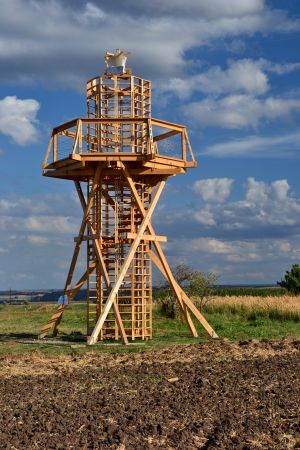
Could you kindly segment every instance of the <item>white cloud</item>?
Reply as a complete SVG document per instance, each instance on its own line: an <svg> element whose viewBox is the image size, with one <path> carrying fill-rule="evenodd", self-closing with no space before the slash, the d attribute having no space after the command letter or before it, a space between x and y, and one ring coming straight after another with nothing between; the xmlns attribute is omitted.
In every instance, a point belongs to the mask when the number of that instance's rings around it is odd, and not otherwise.
<svg viewBox="0 0 300 450"><path fill-rule="evenodd" d="M219 66L213 66L208 71L186 78L172 78L162 89L166 91L170 91L174 93L180 98L184 99L190 96L197 91L209 94L211 93L215 94L232 93L240 92L249 94L260 95L266 93L269 88L268 78L257 62L249 59L241 59L243 60L232 61L228 63L228 67L225 71Z"/></svg>
<svg viewBox="0 0 300 450"><path fill-rule="evenodd" d="M27 239L28 239L29 242L35 245L44 245L48 244L49 241L47 237L36 235L29 235Z"/></svg>
<svg viewBox="0 0 300 450"><path fill-rule="evenodd" d="M186 99L196 92L219 95L224 94L242 93L260 96L266 93L270 88L267 72L272 72L281 75L300 69L300 63L283 63L285 64L273 63L265 59L254 60L245 58L238 60L232 60L228 62L228 66L225 70L218 66L214 66L196 75L182 78L176 77L172 78L167 82L161 86L161 91L170 92L182 99Z"/></svg>
<svg viewBox="0 0 300 450"><path fill-rule="evenodd" d="M42 82L82 88L82 83L105 67L100 56L106 51L121 47L132 51L131 64L135 71L153 79L166 79L175 75L180 77L185 70L186 64L185 54L189 49L205 45L221 38L237 39L245 35L252 35L256 33L283 32L299 31L299 20L290 19L284 10L271 9L263 0L210 0L190 0L184 3L177 0L158 1L136 0L106 2L102 1L56 0L41 2L26 0L11 0L1 5L0 28L0 46L1 80L10 83ZM107 46L107 36L109 36L109 50Z"/></svg>
<svg viewBox="0 0 300 450"><path fill-rule="evenodd" d="M163 228L162 232L171 237L175 235L174 228L177 236L187 236L191 238L200 235L210 237L232 239L267 239L276 238L283 239L300 237L300 199L294 195L287 180L283 179L275 180L269 183L257 180L253 177L249 177L244 187L244 194L240 200L219 202L212 202L208 196L205 205L200 207L196 204L189 210L181 210L180 214L164 213L168 220L158 225ZM213 190L213 198L219 198ZM254 249L251 253L255 253Z"/></svg>
<svg viewBox="0 0 300 450"><path fill-rule="evenodd" d="M248 178L246 196L245 195L246 200L255 204L264 205L272 200L276 202L285 202L288 198L288 194L290 187L286 179L281 180L277 180L269 184L261 181L257 181L252 177Z"/></svg>
<svg viewBox="0 0 300 450"><path fill-rule="evenodd" d="M261 257L257 243L237 240L238 241L226 241L209 237L208 238L180 239L177 245L185 252L198 253L212 255L218 255L226 261L233 262L259 261Z"/></svg>
<svg viewBox="0 0 300 450"><path fill-rule="evenodd" d="M19 99L15 96L8 96L1 100L0 101L0 133L4 134L12 138L18 145L25 145L34 142L37 138L37 131L35 126L37 122L36 116L40 106L36 100L32 99L24 99L26 100Z"/></svg>
<svg viewBox="0 0 300 450"><path fill-rule="evenodd" d="M230 194L231 188L234 179L224 178L212 178L208 179L199 180L195 181L192 188L196 193L200 194L204 201L209 202L223 202L227 199Z"/></svg>
<svg viewBox="0 0 300 450"><path fill-rule="evenodd" d="M216 225L216 223L213 214L209 211L205 209L197 211L196 211L193 216L197 223L210 226L212 225Z"/></svg>
<svg viewBox="0 0 300 450"><path fill-rule="evenodd" d="M240 39L233 39L232 41L226 44L225 43L225 48L229 51L235 54L239 54L244 52L246 49L246 45L244 41Z"/></svg>
<svg viewBox="0 0 300 450"><path fill-rule="evenodd" d="M279 75L282 75L300 69L300 64L299 62L295 63L274 63L262 58L257 61L257 65L263 69L267 70L266 71L275 73Z"/></svg>
<svg viewBox="0 0 300 450"><path fill-rule="evenodd" d="M241 17L248 15L263 13L265 9L264 0L243 0L243 3L239 0L228 0L225 2L222 0L211 0L208 2L205 0L188 0L183 3L181 0L165 0L162 2L159 0L153 0L150 2L143 0L138 1L134 0L128 0L127 3L138 8L157 14L165 14L170 15L177 14L192 15L196 14L209 19L217 19L221 17Z"/></svg>
<svg viewBox="0 0 300 450"><path fill-rule="evenodd" d="M211 156L223 157L238 156L245 156L249 157L254 156L266 156L275 157L288 156L292 154L299 154L300 148L300 131L295 132L278 136L251 136L241 139L237 139L227 142L215 144L207 147L204 153Z"/></svg>
<svg viewBox="0 0 300 450"><path fill-rule="evenodd" d="M259 99L249 95L244 95L230 95L220 99L210 98L197 102L193 102L184 106L183 113L192 121L202 127L209 126L233 129L237 129L262 126L263 123L274 121L278 119L288 119L292 114L300 111L300 99L279 98L269 97L265 99Z"/></svg>
<svg viewBox="0 0 300 450"><path fill-rule="evenodd" d="M50 233L76 233L78 227L72 222L70 217L66 216L50 216L44 215L42 216L30 216L25 219L25 228L33 232Z"/></svg>
<svg viewBox="0 0 300 450"><path fill-rule="evenodd" d="M85 6L83 13L79 14L79 17L77 18L87 24L94 21L100 20L102 21L106 16L106 15L102 9L92 3L88 2Z"/></svg>

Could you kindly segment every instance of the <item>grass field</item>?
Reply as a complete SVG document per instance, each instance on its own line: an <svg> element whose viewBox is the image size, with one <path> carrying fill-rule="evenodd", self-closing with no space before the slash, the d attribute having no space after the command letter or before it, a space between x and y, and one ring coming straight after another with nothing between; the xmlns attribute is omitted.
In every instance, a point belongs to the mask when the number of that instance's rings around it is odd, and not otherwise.
<svg viewBox="0 0 300 450"><path fill-rule="evenodd" d="M86 347L82 339L85 333L86 323L85 304L74 304L67 309L62 323L60 337L73 340L73 344L64 345L42 344L23 344L18 341L25 339L35 339L40 329L55 308L55 304L30 304L26 305L6 305L0 306L0 354L12 352L30 352L38 350L48 354L61 353L73 353L91 351L133 351L182 343L183 344L209 340L209 338L201 327L198 327L199 333L199 339L191 338L184 321L164 318L159 312L157 308L154 309L154 337L151 341L145 342L136 341L136 345L125 348L121 346L110 346L100 343L93 347ZM250 296L244 297L237 296L235 297L215 297L205 308L203 313L220 337L232 340L239 339L274 339L287 336L300 337L300 298L287 296L262 298ZM83 342L80 347L80 338Z"/></svg>

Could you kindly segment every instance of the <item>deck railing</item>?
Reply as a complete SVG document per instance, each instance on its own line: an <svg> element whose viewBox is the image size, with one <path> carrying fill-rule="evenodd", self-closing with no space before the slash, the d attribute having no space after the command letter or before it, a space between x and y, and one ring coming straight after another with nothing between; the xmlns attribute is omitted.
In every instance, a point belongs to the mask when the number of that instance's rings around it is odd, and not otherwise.
<svg viewBox="0 0 300 450"><path fill-rule="evenodd" d="M50 164L75 154L81 155L91 153L114 153L122 155L126 154L159 155L183 160L185 162L189 160L195 162L195 160L186 129L184 126L151 118L99 118L95 119L87 118L78 118L54 128L49 142L45 158L43 164L44 169Z"/></svg>

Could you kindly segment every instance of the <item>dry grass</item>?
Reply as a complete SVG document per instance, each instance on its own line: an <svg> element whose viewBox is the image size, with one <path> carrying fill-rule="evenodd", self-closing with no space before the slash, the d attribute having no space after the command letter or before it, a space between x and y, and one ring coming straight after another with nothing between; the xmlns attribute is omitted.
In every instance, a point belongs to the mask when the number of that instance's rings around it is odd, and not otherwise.
<svg viewBox="0 0 300 450"><path fill-rule="evenodd" d="M268 297L246 296L227 296L223 297L219 296L213 298L210 305L241 305L245 306L249 308L276 309L280 311L296 311L300 314L300 296L289 296L285 296L277 297Z"/></svg>
<svg viewBox="0 0 300 450"><path fill-rule="evenodd" d="M227 311L233 313L240 313L241 315L248 314L246 315L253 314L266 317L275 318L283 318L295 320L300 320L300 296L286 296L276 297L237 296L217 296L211 299L205 308L207 310L222 311ZM195 298L195 302L197 305L197 301Z"/></svg>

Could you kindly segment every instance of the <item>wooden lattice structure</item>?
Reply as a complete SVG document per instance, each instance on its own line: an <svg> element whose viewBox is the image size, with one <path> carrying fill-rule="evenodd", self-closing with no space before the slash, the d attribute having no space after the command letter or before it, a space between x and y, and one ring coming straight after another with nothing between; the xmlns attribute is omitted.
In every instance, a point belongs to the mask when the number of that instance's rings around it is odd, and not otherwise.
<svg viewBox="0 0 300 450"><path fill-rule="evenodd" d="M196 337L197 332L189 312L198 319L211 337L218 337L205 319L174 279L160 244L166 241L166 237L156 235L151 224L151 217L168 177L186 173L187 168L197 167L185 126L151 118L151 82L135 76L124 65L120 68L110 67L101 75L87 82L87 118L77 119L59 126L53 130L43 165L43 176L73 180L83 209L83 218L78 235L75 239L75 247L65 286L65 294L69 305L82 285L87 284L87 339L89 344L93 344L99 339L122 339L124 343L136 338L147 339L152 338L152 262L154 262L173 288L192 335ZM39 334L40 339L50 332L55 336L64 311L68 304L61 304ZM82 243L86 243L87 253L87 269L76 284L72 285L74 272ZM123 54L117 52L113 57Z"/></svg>

